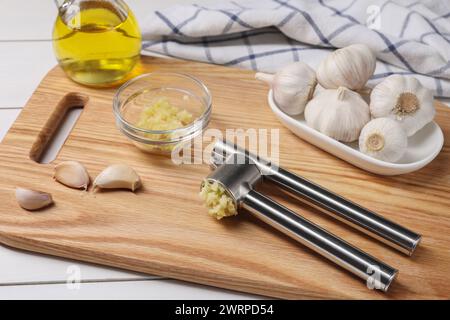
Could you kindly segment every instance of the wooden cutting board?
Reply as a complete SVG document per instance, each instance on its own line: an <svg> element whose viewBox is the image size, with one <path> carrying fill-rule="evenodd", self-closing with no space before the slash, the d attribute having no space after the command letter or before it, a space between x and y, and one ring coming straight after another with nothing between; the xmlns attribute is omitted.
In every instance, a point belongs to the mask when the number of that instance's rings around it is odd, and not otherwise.
<svg viewBox="0 0 450 320"><path fill-rule="evenodd" d="M112 112L113 89L97 90L79 86L67 78L58 66L47 74L0 145L0 242L13 247L225 288L281 298L372 299L399 298L450 298L450 109L439 105L436 120L443 130L446 143L441 153L430 165L415 173L394 177L377 176L363 171L299 139L279 124L267 105L267 87L255 80L253 72L196 63L143 57L140 72L160 70L189 73L204 81L213 94L213 110L211 128L280 128L280 164L423 235L423 241L413 257L407 257L313 209L301 204L272 188L265 188L265 192L277 200L348 241L400 270L399 276L387 293L369 290L359 279L245 213L219 222L208 216L198 198L199 184L209 171L207 165L174 165L169 158L143 153L136 148L116 129ZM111 163L127 163L136 169L143 179L144 188L135 194L126 191L86 192L70 189L52 180L54 164L66 160L78 160L85 164L92 178ZM55 122L66 108L78 104L85 104L83 112L53 164L39 164L29 158L40 152L41 143L51 131L44 124ZM27 212L17 205L14 195L16 185L51 192L55 201L53 207L36 212Z"/></svg>

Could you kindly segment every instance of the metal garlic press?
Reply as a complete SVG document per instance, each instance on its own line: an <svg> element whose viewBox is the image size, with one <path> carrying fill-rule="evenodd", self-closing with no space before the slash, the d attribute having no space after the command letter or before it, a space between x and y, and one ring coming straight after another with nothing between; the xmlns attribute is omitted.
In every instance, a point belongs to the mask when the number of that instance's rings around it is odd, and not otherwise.
<svg viewBox="0 0 450 320"><path fill-rule="evenodd" d="M373 257L306 219L299 214L283 206L275 201L255 190L259 183L273 183L295 196L301 201L307 203L356 228L404 253L411 255L420 241L421 236L358 205L291 172L275 165L227 141L217 140L211 153L211 165L214 170L205 180L219 183L232 199L238 211L245 209L256 217L303 244L364 280L372 287L386 292L398 270Z"/></svg>

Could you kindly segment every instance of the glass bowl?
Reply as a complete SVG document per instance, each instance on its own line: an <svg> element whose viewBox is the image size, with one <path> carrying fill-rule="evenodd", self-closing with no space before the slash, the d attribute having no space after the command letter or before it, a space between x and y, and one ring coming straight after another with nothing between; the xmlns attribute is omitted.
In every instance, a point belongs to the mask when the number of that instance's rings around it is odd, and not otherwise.
<svg viewBox="0 0 450 320"><path fill-rule="evenodd" d="M183 147L188 144L206 128L210 121L211 109L211 94L203 83L190 75L178 73L155 72L141 75L128 81L119 88L113 99L113 109L118 129L139 148L144 151L170 155L174 149ZM140 125L144 111L158 103L162 99L168 102L167 109L173 106L186 111L192 115L192 121L186 125L166 130L152 130L144 128ZM160 108L164 108L165 102Z"/></svg>

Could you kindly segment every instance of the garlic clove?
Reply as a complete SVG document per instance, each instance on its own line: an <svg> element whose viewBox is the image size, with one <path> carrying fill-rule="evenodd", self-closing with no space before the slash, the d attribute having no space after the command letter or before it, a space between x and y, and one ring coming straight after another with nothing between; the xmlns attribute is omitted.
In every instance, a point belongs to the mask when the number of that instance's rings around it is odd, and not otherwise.
<svg viewBox="0 0 450 320"><path fill-rule="evenodd" d="M302 62L296 62L286 66L281 69L274 75L259 72L255 74L255 78L270 84L273 91L274 100L279 108L286 113L290 115L297 115L303 113L305 107L308 101L312 98L317 82L315 71L306 64Z"/></svg>
<svg viewBox="0 0 450 320"><path fill-rule="evenodd" d="M63 184L69 187L78 189L81 188L87 190L88 186L90 182L90 178L86 169L80 162L74 161L64 161L55 166L54 173L54 179Z"/></svg>
<svg viewBox="0 0 450 320"><path fill-rule="evenodd" d="M21 207L27 210L37 210L45 207L53 203L52 196L49 194L44 192L27 189L18 187L15 191L16 200Z"/></svg>
<svg viewBox="0 0 450 320"><path fill-rule="evenodd" d="M120 188L129 189L134 192L136 190L141 186L141 182L140 178L133 168L123 164L116 164L108 167L101 172L95 179L93 184L94 188L112 189L116 189Z"/></svg>
<svg viewBox="0 0 450 320"><path fill-rule="evenodd" d="M381 82L373 89L371 94L370 111L374 118L387 117L399 122L408 136L412 136L427 124L432 121L435 115L435 110L433 102L433 95L431 91L421 85L421 84L416 78L399 75L391 75Z"/></svg>
<svg viewBox="0 0 450 320"><path fill-rule="evenodd" d="M336 89L342 86L354 90L358 90L364 88L367 82L374 72L376 65L376 57L369 47L363 44L355 44L339 49L329 54L320 64L317 70L317 77L318 81L324 88L331 89Z"/></svg>
<svg viewBox="0 0 450 320"><path fill-rule="evenodd" d="M351 142L357 140L363 127L370 119L369 106L359 94L343 87L336 90L329 89L325 89L315 96L307 105L305 111L305 120L309 126L330 137L343 142Z"/></svg>
<svg viewBox="0 0 450 320"><path fill-rule="evenodd" d="M379 118L371 120L362 130L359 140L359 147L361 152L377 159L389 162L396 162L404 155L407 149L407 136L401 125L394 120L389 118Z"/></svg>

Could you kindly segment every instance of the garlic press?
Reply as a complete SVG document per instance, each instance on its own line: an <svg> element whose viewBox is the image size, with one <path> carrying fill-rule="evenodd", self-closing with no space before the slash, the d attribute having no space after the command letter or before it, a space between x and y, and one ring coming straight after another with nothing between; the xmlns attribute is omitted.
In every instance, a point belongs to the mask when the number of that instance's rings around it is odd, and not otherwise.
<svg viewBox="0 0 450 320"><path fill-rule="evenodd" d="M223 187L234 203L238 211L245 210L263 221L364 280L369 286L386 292L399 271L366 253L301 216L300 214L285 207L268 197L255 190L260 183L271 183L293 195L301 201L321 210L333 217L354 227L406 254L412 255L422 236L391 221L289 171L277 166L234 144L223 140L217 140L211 152L211 166L213 170L205 180L211 183L216 182Z"/></svg>

